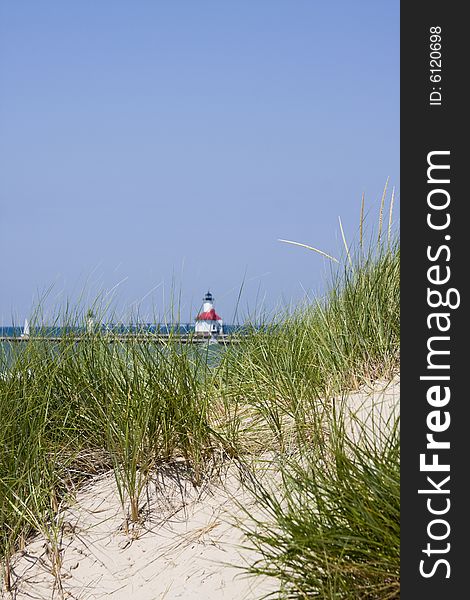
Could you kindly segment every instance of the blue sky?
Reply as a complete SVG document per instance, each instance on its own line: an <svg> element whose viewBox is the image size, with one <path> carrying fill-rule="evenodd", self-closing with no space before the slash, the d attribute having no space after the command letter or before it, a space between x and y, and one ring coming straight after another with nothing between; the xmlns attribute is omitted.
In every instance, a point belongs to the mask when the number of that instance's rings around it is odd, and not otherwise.
<svg viewBox="0 0 470 600"><path fill-rule="evenodd" d="M182 319L193 316L207 287L215 294L217 310L228 322L232 321L240 286L244 282L240 313L264 305L268 311L282 303L297 302L308 292L321 294L329 267L320 256L277 241L278 237L301 241L337 255L342 247L338 215L350 240L357 234L362 192L374 220L386 177L399 188L399 2L270 0L52 1L3 0L0 8L0 323L22 322L38 296L51 286L45 308L76 300L83 289L85 303L101 291L113 293L119 314L137 306L143 318L162 314L173 287L181 294Z"/></svg>

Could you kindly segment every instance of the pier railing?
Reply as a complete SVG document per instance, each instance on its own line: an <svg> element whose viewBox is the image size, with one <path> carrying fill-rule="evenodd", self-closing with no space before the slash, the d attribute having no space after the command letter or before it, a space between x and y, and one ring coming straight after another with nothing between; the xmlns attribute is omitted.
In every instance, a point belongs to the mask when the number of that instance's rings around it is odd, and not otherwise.
<svg viewBox="0 0 470 600"><path fill-rule="evenodd" d="M196 334L192 333L185 334L179 333L103 333L81 333L79 334L53 335L38 335L0 336L0 342L25 343L33 340L59 343L64 340L76 342L88 341L92 341L98 338L110 343L132 341L136 341L144 343L158 343L165 344L174 341L181 344L201 344L205 343L216 342L227 345L239 343L243 339L243 334L225 334L214 336L208 333L200 333Z"/></svg>

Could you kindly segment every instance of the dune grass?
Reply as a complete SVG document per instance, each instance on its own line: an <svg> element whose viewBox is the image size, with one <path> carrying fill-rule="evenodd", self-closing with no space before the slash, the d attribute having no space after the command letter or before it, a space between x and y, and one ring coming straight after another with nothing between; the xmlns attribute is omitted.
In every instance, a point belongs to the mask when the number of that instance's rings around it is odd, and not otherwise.
<svg viewBox="0 0 470 600"><path fill-rule="evenodd" d="M308 305L252 333L237 353L226 356L231 374L227 386L236 398L249 404L262 415L279 445L274 471L278 475L267 485L263 474L253 470L247 484L256 500L257 511L247 512L248 520L243 527L251 543L258 551L261 560L247 568L252 574L275 576L280 583L278 598L300 598L388 600L399 598L400 536L400 454L398 418L394 412L385 423L376 419L375 407L369 407L376 424L367 428L356 422L359 438L346 423L351 416L344 408L338 409L337 398L379 380L390 381L399 371L400 317L400 252L398 239L391 235L392 194L388 235L382 233L383 202L377 240L364 252L361 221L361 241L355 255L345 242L346 256L335 270L329 292L323 299Z"/></svg>
<svg viewBox="0 0 470 600"><path fill-rule="evenodd" d="M365 253L362 237L356 255L345 243L346 255L335 271L329 292L324 299L308 305L252 333L237 353L227 355L231 377L227 384L235 398L242 399L262 415L279 445L274 471L277 475L268 485L263 474L253 470L247 484L256 500L256 511L247 511L248 520L243 527L251 543L258 551L261 559L247 569L250 573L275 577L281 582L277 598L300 598L388 600L399 598L400 540L400 453L398 416L393 412L386 422L378 418L375 407L369 406L372 426L366 427L360 420L352 427L347 427L348 418L354 420L344 403L338 410L337 398L379 380L390 381L399 371L400 317L400 252L398 239L391 235L392 194L387 237L382 233L383 199L377 240Z"/></svg>
<svg viewBox="0 0 470 600"><path fill-rule="evenodd" d="M183 457L191 468L195 485L201 482L205 462L215 447L220 447L221 436L216 437L208 421L208 408L215 371L210 369L205 354L171 340L164 346L151 342L143 344L131 339L124 342L96 333L91 333L80 341L65 337L58 345L34 338L13 348L16 357L9 357L1 372L6 373L0 381L0 552L5 558L4 565L6 588L11 585L8 580L8 557L20 548L33 532L46 533L53 539L60 504L80 483L97 473L113 468L122 502L125 524L136 523L140 517L140 500L151 470L178 457Z"/></svg>
<svg viewBox="0 0 470 600"><path fill-rule="evenodd" d="M254 573L271 573L280 579L280 597L359 598L392 598L397 597L398 476L399 452L397 429L379 446L366 439L360 448L344 433L340 420L332 421L332 395L378 379L390 379L399 369L399 243L388 233L365 254L361 237L357 257L348 252L334 272L329 293L322 299L299 307L293 314L282 315L259 328L248 328L241 344L229 348L214 362L208 348L181 345L175 335L164 345L150 338L144 343L131 339L124 341L87 325L87 311L66 309L56 320L71 331L79 325L86 333L79 342L71 334L55 345L36 338L0 351L0 544L4 588L11 589L10 557L39 531L50 544L50 566L60 586L61 549L60 545L61 509L83 481L113 468L122 504L124 524L130 528L141 519L146 485L152 472L176 459L185 461L197 487L225 457L241 461L272 449L278 457L282 483L277 495L266 491L253 475L251 488L268 519L248 534L265 559L250 569ZM99 314L100 308L94 304L92 313ZM32 320L32 332L40 326ZM325 438L325 422L330 434Z"/></svg>
<svg viewBox="0 0 470 600"><path fill-rule="evenodd" d="M247 484L256 501L256 511L244 509L248 518L241 522L251 547L256 548L260 558L247 569L251 574L272 576L280 581L279 592L270 596L282 599L291 598L390 600L400 598L400 456L398 421L393 417L383 425L383 432L367 430L356 424L361 433L359 440L345 429L345 414L332 409L329 413L319 412L315 423L310 421L310 441L295 445L295 453L280 455L274 464L276 476L267 480L253 470Z"/></svg>

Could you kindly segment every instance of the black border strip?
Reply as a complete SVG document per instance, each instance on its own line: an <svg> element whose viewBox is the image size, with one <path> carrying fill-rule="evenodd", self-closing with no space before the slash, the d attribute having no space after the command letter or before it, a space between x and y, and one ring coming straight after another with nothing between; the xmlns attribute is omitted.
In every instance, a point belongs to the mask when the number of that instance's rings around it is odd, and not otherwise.
<svg viewBox="0 0 470 600"><path fill-rule="evenodd" d="M401 596L404 600L461 598L468 594L467 567L469 528L464 512L468 503L467 479L470 436L468 375L469 373L467 342L468 320L465 315L469 270L466 263L470 255L470 236L465 215L470 198L463 185L467 173L465 141L467 121L463 88L470 70L463 67L468 55L468 30L459 3L430 1L401 3L401 214L402 276L401 429L402 464L401 521ZM429 163L436 165L428 173Z"/></svg>

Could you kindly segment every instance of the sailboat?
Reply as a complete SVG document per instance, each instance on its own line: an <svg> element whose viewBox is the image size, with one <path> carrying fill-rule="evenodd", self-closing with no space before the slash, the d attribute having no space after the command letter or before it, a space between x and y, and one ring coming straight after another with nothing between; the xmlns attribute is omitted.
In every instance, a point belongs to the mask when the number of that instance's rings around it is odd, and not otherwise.
<svg viewBox="0 0 470 600"><path fill-rule="evenodd" d="M21 335L22 338L29 338L30 334L30 328L29 324L28 319L25 319L23 330L23 332Z"/></svg>

